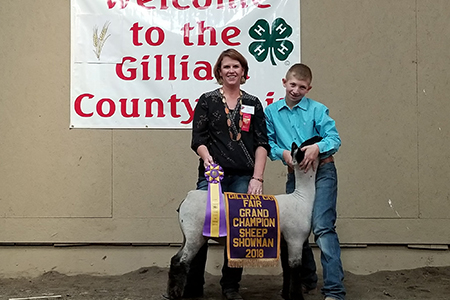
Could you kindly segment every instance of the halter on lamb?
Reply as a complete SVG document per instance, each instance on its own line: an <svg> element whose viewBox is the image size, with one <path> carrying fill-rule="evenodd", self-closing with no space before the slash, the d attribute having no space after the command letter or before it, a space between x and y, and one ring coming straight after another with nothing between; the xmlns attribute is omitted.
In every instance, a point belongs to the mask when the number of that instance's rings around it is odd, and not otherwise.
<svg viewBox="0 0 450 300"><path fill-rule="evenodd" d="M295 191L291 194L284 194L275 196L278 202L281 233L287 244L289 256L290 278L289 283L284 282L282 294L285 299L304 300L301 290L300 271L303 244L309 235L311 227L311 219L315 193L315 184L316 170L311 169L306 173L298 167L305 154L299 149L303 146L314 144L322 139L318 137L313 137L302 144L299 148L293 142L291 153L293 160L296 182ZM207 198L207 192L202 190L191 190L179 207L179 222L184 238L182 246L178 253L172 257L170 266L167 293L168 298L172 300L181 299L186 281L190 263L202 246L207 242L208 238L203 236L203 229Z"/></svg>

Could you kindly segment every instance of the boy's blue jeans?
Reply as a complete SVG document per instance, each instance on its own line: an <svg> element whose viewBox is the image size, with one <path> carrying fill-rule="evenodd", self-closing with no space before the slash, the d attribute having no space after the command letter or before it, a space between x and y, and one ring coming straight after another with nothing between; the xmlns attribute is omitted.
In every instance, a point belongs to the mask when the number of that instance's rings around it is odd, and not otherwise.
<svg viewBox="0 0 450 300"><path fill-rule="evenodd" d="M312 231L316 242L321 251L321 262L323 270L323 285L322 292L325 296L329 296L340 300L344 300L346 292L343 284L344 274L340 257L341 253L338 236L335 227L337 216L336 208L337 198L337 173L334 162L330 162L323 165L318 168L316 176L316 193L312 218ZM312 251L308 242L305 242L302 255L302 277L303 283L309 288L315 288L317 281L316 268ZM286 193L292 193L295 188L295 175L292 173L288 173L286 188Z"/></svg>
<svg viewBox="0 0 450 300"><path fill-rule="evenodd" d="M184 292L199 291L203 291L205 266L207 258L207 250L208 246L207 242L199 251L191 263ZM238 290L242 275L243 269L241 268L232 268L228 267L228 258L225 246L224 257L224 263L222 269L222 277L220 281L223 290ZM231 176L225 176L221 182L222 192L247 193L251 176L229 175ZM197 185L197 190L208 190L208 184L205 177L201 176L198 180Z"/></svg>

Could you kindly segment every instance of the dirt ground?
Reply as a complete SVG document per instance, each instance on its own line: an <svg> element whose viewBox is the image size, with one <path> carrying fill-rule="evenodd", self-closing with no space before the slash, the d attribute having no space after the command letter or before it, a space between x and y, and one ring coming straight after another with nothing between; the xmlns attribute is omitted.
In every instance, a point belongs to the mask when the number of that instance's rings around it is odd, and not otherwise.
<svg viewBox="0 0 450 300"><path fill-rule="evenodd" d="M55 272L48 272L37 278L0 279L0 299L80 299L91 300L98 299L119 300L162 299L161 294L165 291L168 269L152 267L140 269L120 276L90 276L84 275L68 276ZM348 300L417 299L430 299L437 300L450 299L450 267L436 267L410 270L380 272L369 275L355 275L347 272L345 282ZM281 300L279 293L281 282L281 276L268 276L244 275L241 285L241 293L245 300ZM205 293L203 300L211 300L222 299L220 294L219 277L208 274L206 278ZM306 300L320 300L324 298L318 292L313 295L305 295Z"/></svg>

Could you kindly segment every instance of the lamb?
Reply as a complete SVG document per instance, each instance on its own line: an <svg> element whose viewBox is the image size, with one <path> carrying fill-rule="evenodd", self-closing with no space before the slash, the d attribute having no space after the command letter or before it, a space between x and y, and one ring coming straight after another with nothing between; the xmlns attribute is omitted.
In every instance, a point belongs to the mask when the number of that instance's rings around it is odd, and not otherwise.
<svg viewBox="0 0 450 300"><path fill-rule="evenodd" d="M313 137L302 144L299 149L294 142L291 150L296 180L296 190L291 194L284 194L275 196L278 202L281 233L287 244L290 273L290 278L284 282L282 292L283 298L291 300L303 300L300 278L300 272L303 244L310 234L312 212L315 195L315 180L316 170L311 169L306 172L300 170L299 163L304 159L304 154L300 149L304 146L314 144L322 139L319 137ZM207 198L207 192L202 190L194 190L189 192L181 204L179 210L179 221L184 239L181 249L171 259L167 289L167 299L176 300L181 299L186 281L190 263L202 246L207 242L208 238L202 235Z"/></svg>

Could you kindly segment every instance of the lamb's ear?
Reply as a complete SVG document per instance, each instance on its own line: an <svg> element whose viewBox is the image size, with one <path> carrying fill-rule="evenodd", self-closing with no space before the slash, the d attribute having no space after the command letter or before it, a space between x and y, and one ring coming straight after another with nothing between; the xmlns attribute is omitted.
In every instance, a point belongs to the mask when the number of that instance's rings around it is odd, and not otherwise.
<svg viewBox="0 0 450 300"><path fill-rule="evenodd" d="M300 147L297 152L296 150L295 157L295 162L298 164L304 159L305 153L303 150L302 152Z"/></svg>
<svg viewBox="0 0 450 300"><path fill-rule="evenodd" d="M319 136L315 136L311 138L302 143L300 147L301 148L305 146L312 145L321 141L322 139L323 138Z"/></svg>
<svg viewBox="0 0 450 300"><path fill-rule="evenodd" d="M291 146L291 157L295 157L294 156L295 149L296 151L298 148L297 144L294 142L293 142Z"/></svg>

